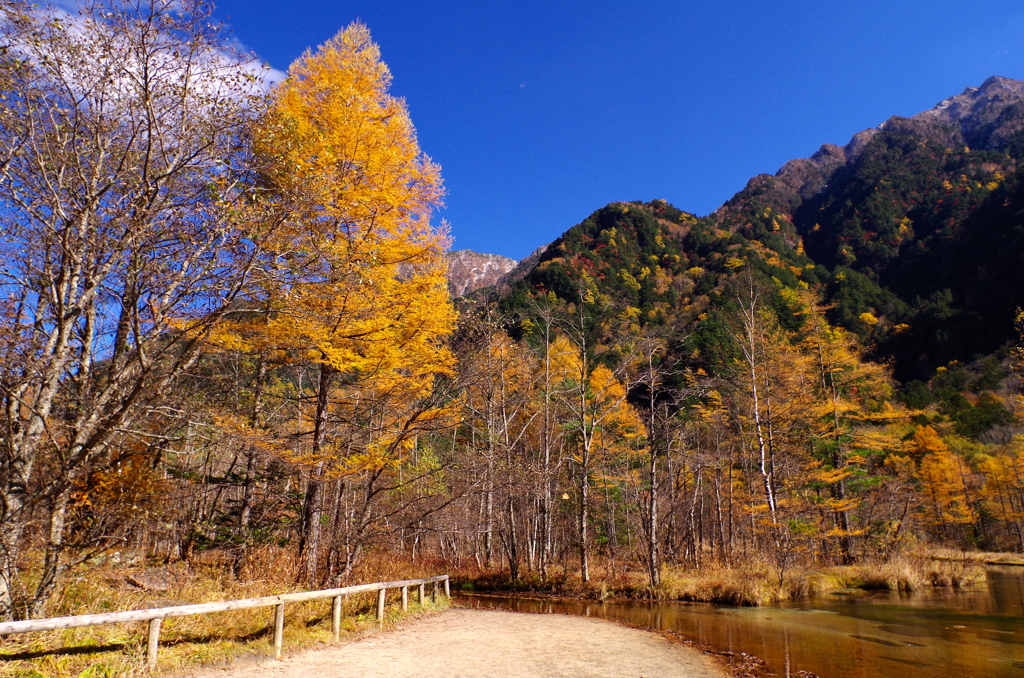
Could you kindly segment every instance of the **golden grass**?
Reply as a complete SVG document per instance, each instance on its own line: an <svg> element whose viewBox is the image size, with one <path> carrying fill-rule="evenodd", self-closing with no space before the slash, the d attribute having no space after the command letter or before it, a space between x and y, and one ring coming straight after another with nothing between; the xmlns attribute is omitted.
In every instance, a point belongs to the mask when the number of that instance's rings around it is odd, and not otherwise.
<svg viewBox="0 0 1024 678"><path fill-rule="evenodd" d="M54 616L107 612L265 596L304 590L291 583L294 570L289 570L290 556L273 548L255 556L242 572L250 581L236 581L229 576L230 570L214 553L188 565L178 564L166 569L171 588L161 592L145 592L129 585L126 580L132 569L103 568L72 579L48 614ZM99 678L149 675L145 665L146 623L128 623L8 636L0 640L0 678ZM162 624L157 672L188 674L197 668L267 659L273 655L272 641L273 607L268 607L168 619ZM286 655L332 642L330 600L287 604L283 648ZM380 629L375 617L376 592L349 597L343 608L342 641ZM400 591L389 591L383 628L388 628L404 618L445 608L449 604L442 594L434 604L428 595L423 607L417 604L415 592L411 592L409 613L400 611ZM356 583L413 578L441 573L403 570L400 563L378 568L392 575L368 580L361 575Z"/></svg>
<svg viewBox="0 0 1024 678"><path fill-rule="evenodd" d="M614 577L601 577L599 568L594 568L598 575L585 584L573 571L560 572L545 579L534 573L528 573L515 582L506 573L496 570L472 571L453 574L453 582L464 589L534 593L589 599L619 598L669 600L749 606L756 606L823 595L844 589L911 591L937 587L963 587L985 582L984 563L993 561L974 559L945 559L930 551L899 553L894 558L845 566L791 565L781 571L777 565L767 559L754 559L731 567L713 563L694 568L662 566L660 584L652 589L645 575L640 572L619 573Z"/></svg>
<svg viewBox="0 0 1024 678"><path fill-rule="evenodd" d="M932 557L940 560L953 561L961 561L966 560L989 565L1024 566L1024 555L1017 553L974 551L965 551L941 548L931 550Z"/></svg>
<svg viewBox="0 0 1024 678"><path fill-rule="evenodd" d="M847 568L849 585L864 589L912 591L925 589L931 587L949 587L956 588L973 585L985 580L984 568L981 562L970 560L951 560L937 559L929 552L913 552L898 555L886 562L858 565Z"/></svg>

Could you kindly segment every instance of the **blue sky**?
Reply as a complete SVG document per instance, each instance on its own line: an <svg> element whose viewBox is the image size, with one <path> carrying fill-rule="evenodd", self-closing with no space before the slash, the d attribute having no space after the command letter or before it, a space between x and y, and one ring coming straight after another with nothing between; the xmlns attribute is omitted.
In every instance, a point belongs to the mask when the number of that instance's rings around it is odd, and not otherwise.
<svg viewBox="0 0 1024 678"><path fill-rule="evenodd" d="M877 125L892 115L912 115L995 74L1024 79L1024 4L1017 0L819 0L763 0L591 2L522 0L507 3L441 0L220 0L215 14L231 25L238 40L274 67L283 70L307 48L315 48L356 18L367 24L394 76L392 93L406 98L423 150L441 164L448 195L441 216L450 223L455 247L522 258L610 201L661 199L702 216L714 210L759 172L773 173L787 160L812 154L823 143L845 144L856 131Z"/></svg>

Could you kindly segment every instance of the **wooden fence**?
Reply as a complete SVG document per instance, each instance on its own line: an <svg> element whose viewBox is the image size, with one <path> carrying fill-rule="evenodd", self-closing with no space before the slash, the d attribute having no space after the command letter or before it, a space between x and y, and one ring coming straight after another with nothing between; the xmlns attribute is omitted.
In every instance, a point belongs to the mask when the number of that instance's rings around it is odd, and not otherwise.
<svg viewBox="0 0 1024 678"><path fill-rule="evenodd" d="M6 622L0 622L0 635L46 631L70 628L129 622L148 621L147 661L150 669L155 669L162 621L166 618L195 615L259 607L275 606L274 627L274 653L276 659L280 659L283 641L284 609L286 603L332 598L332 632L336 643L340 638L342 600L349 595L377 590L376 619L383 621L387 589L402 589L402 610L408 610L409 587L418 587L418 602L423 605L426 584L434 584L431 593L433 600L437 599L439 586L443 585L444 596L450 596L449 575L445 574L428 578L374 583L308 592L285 594L247 599L110 613L82 615L68 617Z"/></svg>

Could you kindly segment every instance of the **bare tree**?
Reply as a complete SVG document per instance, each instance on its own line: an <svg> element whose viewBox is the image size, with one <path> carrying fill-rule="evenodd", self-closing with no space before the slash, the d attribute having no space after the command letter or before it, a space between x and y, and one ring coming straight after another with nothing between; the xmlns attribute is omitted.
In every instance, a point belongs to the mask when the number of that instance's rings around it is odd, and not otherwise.
<svg viewBox="0 0 1024 678"><path fill-rule="evenodd" d="M204 4L190 0L127 0L87 6L77 16L33 10L19 1L6 0L0 8L0 80L0 230L2 319L0 361L0 617L39 614L63 573L64 525L68 498L94 461L158 406L178 376L194 362L204 337L242 289L254 264L259 236L239 225L235 204L247 152L243 132L258 111L262 88L250 66L226 50ZM44 521L45 553L42 579L33 593L21 590L17 571L28 523L35 516Z"/></svg>

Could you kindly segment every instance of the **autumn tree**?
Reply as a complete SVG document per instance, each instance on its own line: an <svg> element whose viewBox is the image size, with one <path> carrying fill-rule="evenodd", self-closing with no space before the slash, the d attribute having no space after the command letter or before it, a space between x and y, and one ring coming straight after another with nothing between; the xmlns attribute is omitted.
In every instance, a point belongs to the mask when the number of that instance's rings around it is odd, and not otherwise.
<svg viewBox="0 0 1024 678"><path fill-rule="evenodd" d="M464 383L464 436L478 463L479 499L481 561L491 567L495 554L495 537L499 538L513 578L518 578L524 549L522 545L524 531L520 526L526 512L524 506L535 494L532 473L534 461L527 451L527 442L536 413L528 411L533 389L532 357L528 351L484 317L471 333L475 336L461 346L460 359Z"/></svg>
<svg viewBox="0 0 1024 678"><path fill-rule="evenodd" d="M1015 379L1018 392L1014 399L1015 409L1019 411L1024 405L1024 396L1020 395L1024 384L1024 309L1018 309L1014 319L1014 323L1017 334L1017 342L1011 351L1012 369L1012 374Z"/></svg>
<svg viewBox="0 0 1024 678"><path fill-rule="evenodd" d="M557 333L558 311L552 294L535 300L532 320L524 321L525 340L532 344L537 358L534 362L532 398L530 405L533 420L531 444L537 452L541 487L537 499L539 544L538 557L541 573L545 577L554 554L554 528L556 519L555 487L563 467L561 454L565 443L564 432L559 422L561 415L559 403L565 389L571 387L570 372L575 367L576 348Z"/></svg>
<svg viewBox="0 0 1024 678"><path fill-rule="evenodd" d="M683 395L680 385L669 384L675 365L667 350L665 338L648 334L637 341L633 351L634 360L629 366L629 380L635 393L634 401L645 429L647 456L647 477L637 484L641 489L639 507L645 539L646 563L650 585L654 588L660 584L662 501L662 466L667 460L674 442L679 442L681 422L678 416L678 404Z"/></svg>
<svg viewBox="0 0 1024 678"><path fill-rule="evenodd" d="M270 110L254 136L264 183L257 198L281 219L282 227L265 246L271 250L262 294L249 298L252 310L262 312L257 319L240 323L235 332L247 350L276 350L315 368L307 414L311 432L308 446L291 458L308 471L301 535L302 577L312 584L321 577L325 522L324 482L351 474L354 468L379 478L434 408L412 407L409 420L393 422L371 440L355 441L356 448L341 449L329 439L332 405L338 401L350 423L401 410L411 401L428 397L436 375L449 371L453 359L443 341L454 325L454 313L448 297L442 253L448 243L443 232L430 226L431 212L441 204L442 190L439 168L421 153L404 102L389 93L391 76L365 26L355 23L293 64L286 79L273 91ZM396 398L403 407L392 407L386 398Z"/></svg>
<svg viewBox="0 0 1024 678"><path fill-rule="evenodd" d="M737 535L743 521L738 519L736 508L741 503L742 487L742 466L737 463L736 449L739 442L734 434L729 408L722 394L717 388L711 387L691 409L688 417L696 451L704 457L712 478L711 483L713 490L713 512L712 545L717 538L718 553L711 552L727 564L731 563ZM711 386L722 386L712 382Z"/></svg>
<svg viewBox="0 0 1024 678"><path fill-rule="evenodd" d="M1004 530L1015 550L1024 551L1024 441L1017 438L1007 448L985 456L980 464L984 479L983 495L987 509L1002 522Z"/></svg>
<svg viewBox="0 0 1024 678"><path fill-rule="evenodd" d="M78 16L38 11L16 0L0 4L0 231L4 260L0 278L3 316L0 345L0 455L0 618L39 613L65 571L65 517L74 490L98 460L114 452L119 440L155 441L146 419L154 408L165 406L174 381L196 360L207 332L229 309L245 285L267 229L265 223L241 225L233 218L250 155L242 133L259 113L262 89L248 66L226 46L205 5L191 0L135 0L87 5ZM25 529L33 516L41 517L45 544L42 577L33 591L23 590L17 568L24 555Z"/></svg>
<svg viewBox="0 0 1024 678"><path fill-rule="evenodd" d="M807 397L810 386L807 370L808 359L795 350L775 314L764 298L773 292L765 287L748 271L736 284L737 311L732 326L732 336L740 356L735 365L736 416L753 455L768 523L775 529L780 523L780 492L788 438L793 431L804 426L803 415L808 409Z"/></svg>
<svg viewBox="0 0 1024 678"><path fill-rule="evenodd" d="M977 521L978 515L966 461L955 452L944 447L926 455L922 460L916 474L921 484L922 499L921 512L926 524L942 539L965 542L964 529Z"/></svg>
<svg viewBox="0 0 1024 678"><path fill-rule="evenodd" d="M866 473L867 455L902 451L903 442L881 430L885 424L907 421L912 413L894 409L888 401L892 394L889 376L884 367L863 359L861 349L854 335L825 321L824 311L808 293L797 299L806 316L802 349L812 357L816 373L814 417L809 433L822 466L815 471L815 481L828 488L830 498L819 505L831 511L835 524L824 533L839 543L841 559L848 564L854 557L853 539L864 533L864 528L854 525L853 513L861 502L850 490L851 482Z"/></svg>
<svg viewBox="0 0 1024 678"><path fill-rule="evenodd" d="M616 448L622 437L635 437L642 434L643 424L627 400L627 388L612 369L602 364L595 364L583 347L577 344L571 352L568 346L573 343L563 336L555 340L554 351L572 359L564 368L565 379L559 397L565 413L563 423L570 446L575 470L573 484L576 492L577 512L576 517L581 576L584 582L590 579L590 529L592 504L591 489L599 462Z"/></svg>

